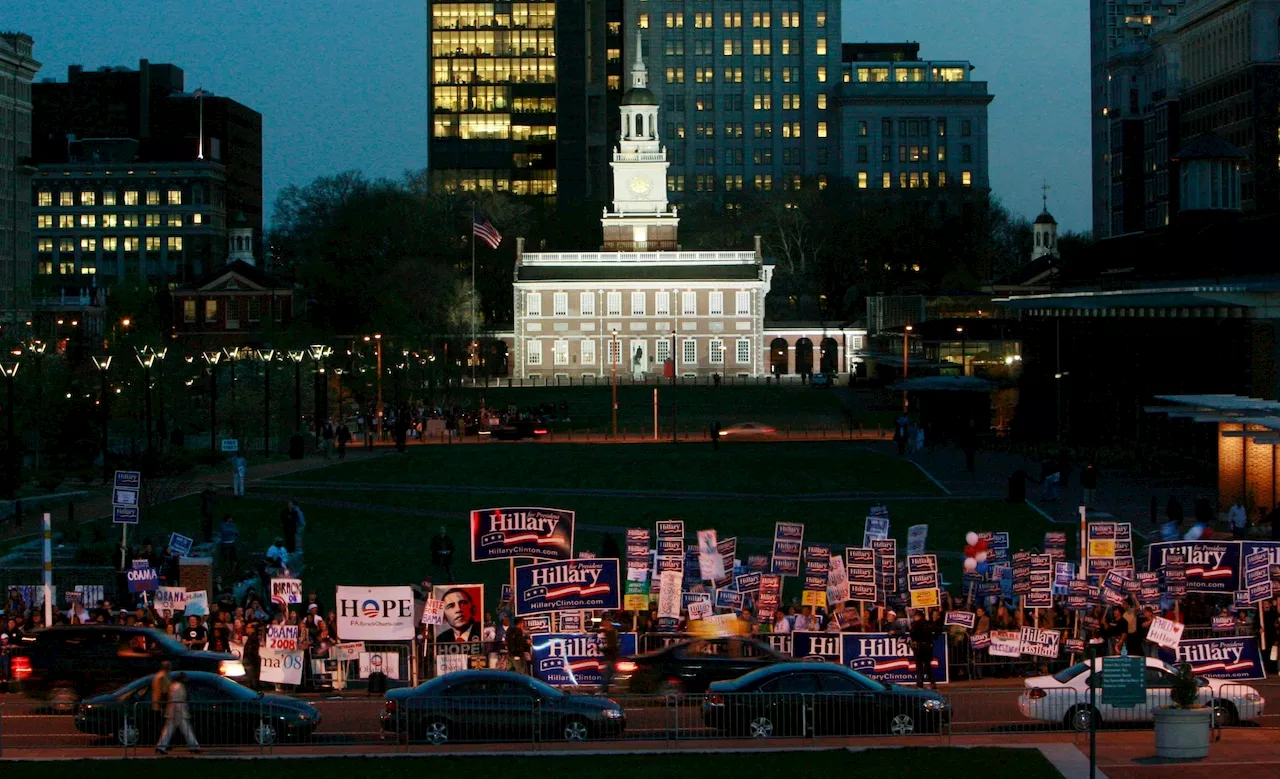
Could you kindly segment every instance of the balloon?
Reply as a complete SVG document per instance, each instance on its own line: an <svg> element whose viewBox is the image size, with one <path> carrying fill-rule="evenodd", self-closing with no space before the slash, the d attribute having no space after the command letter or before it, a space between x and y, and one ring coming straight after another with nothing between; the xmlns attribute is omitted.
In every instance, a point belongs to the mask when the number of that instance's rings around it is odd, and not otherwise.
<svg viewBox="0 0 1280 779"><path fill-rule="evenodd" d="M971 545L966 545L963 550L966 557L976 557L977 548Z"/></svg>
<svg viewBox="0 0 1280 779"><path fill-rule="evenodd" d="M980 551L984 551L988 549L988 541L985 539L981 539L975 544L975 548Z"/></svg>
<svg viewBox="0 0 1280 779"><path fill-rule="evenodd" d="M982 563L986 561L988 557L988 553L985 551L978 551L974 556L974 557L978 563Z"/></svg>
<svg viewBox="0 0 1280 779"><path fill-rule="evenodd" d="M971 546L976 545L979 540L977 533L973 531L969 531L965 537L966 543Z"/></svg>
<svg viewBox="0 0 1280 779"><path fill-rule="evenodd" d="M977 573L985 575L989 571L990 566L986 561L976 563L976 569Z"/></svg>
<svg viewBox="0 0 1280 779"><path fill-rule="evenodd" d="M972 557L968 557L964 560L963 567L965 572L974 572L978 565L976 560Z"/></svg>

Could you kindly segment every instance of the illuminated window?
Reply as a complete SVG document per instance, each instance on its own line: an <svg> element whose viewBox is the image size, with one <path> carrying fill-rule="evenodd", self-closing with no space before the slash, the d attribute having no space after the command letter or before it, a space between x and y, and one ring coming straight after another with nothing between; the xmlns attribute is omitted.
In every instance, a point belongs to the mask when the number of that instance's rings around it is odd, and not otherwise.
<svg viewBox="0 0 1280 779"><path fill-rule="evenodd" d="M638 26L642 29L648 29L650 25L649 24L649 13L640 13L638 19Z"/></svg>
<svg viewBox="0 0 1280 779"><path fill-rule="evenodd" d="M817 78L818 82L823 83L827 82L827 66L819 66L817 69Z"/></svg>
<svg viewBox="0 0 1280 779"><path fill-rule="evenodd" d="M971 171L962 171L961 176L961 182L963 187L972 187L972 175Z"/></svg>
<svg viewBox="0 0 1280 779"><path fill-rule="evenodd" d="M666 76L666 83L670 84L677 83L684 83L684 72L683 68L666 68L665 74Z"/></svg>
<svg viewBox="0 0 1280 779"><path fill-rule="evenodd" d="M946 171L938 171L938 186L944 189L947 185L947 175Z"/></svg>
<svg viewBox="0 0 1280 779"><path fill-rule="evenodd" d="M818 12L816 19L816 26L823 29L826 25L827 20L827 16L826 12Z"/></svg>
<svg viewBox="0 0 1280 779"><path fill-rule="evenodd" d="M718 339L712 339L709 343L709 362L714 365L723 364L724 360L724 345L722 340Z"/></svg>
<svg viewBox="0 0 1280 779"><path fill-rule="evenodd" d="M145 250L148 252L158 252L161 247L161 241L159 236L147 236L145 239Z"/></svg>
<svg viewBox="0 0 1280 779"><path fill-rule="evenodd" d="M771 39L753 39L752 44L752 54L758 56L771 55Z"/></svg>
<svg viewBox="0 0 1280 779"><path fill-rule="evenodd" d="M53 215L48 214L37 215L37 229L50 229L53 225Z"/></svg>
<svg viewBox="0 0 1280 779"><path fill-rule="evenodd" d="M866 189L868 185L868 175L867 171L859 171L857 175L857 185L859 189Z"/></svg>
<svg viewBox="0 0 1280 779"><path fill-rule="evenodd" d="M217 321L218 311L217 299L205 300L205 323L212 323Z"/></svg>
<svg viewBox="0 0 1280 779"><path fill-rule="evenodd" d="M695 12L695 28L713 29L713 16L711 12Z"/></svg>
<svg viewBox="0 0 1280 779"><path fill-rule="evenodd" d="M118 215L114 214L102 214L102 227L107 228L116 228L118 225Z"/></svg>
<svg viewBox="0 0 1280 779"><path fill-rule="evenodd" d="M52 193L49 191L40 191L37 195L37 206L48 207L52 205Z"/></svg>
<svg viewBox="0 0 1280 779"><path fill-rule="evenodd" d="M670 292L657 292L655 296L655 315L662 316L666 316L670 315Z"/></svg>
<svg viewBox="0 0 1280 779"><path fill-rule="evenodd" d="M116 205L116 194L114 189L107 188L102 191L102 204L105 206L112 206Z"/></svg>
<svg viewBox="0 0 1280 779"><path fill-rule="evenodd" d="M827 93L821 93L817 95L817 108L824 111L827 107ZM866 133L866 122L860 122L860 134L865 135Z"/></svg>
<svg viewBox="0 0 1280 779"><path fill-rule="evenodd" d="M74 229L76 223L74 214L58 214L58 227L64 229Z"/></svg>
<svg viewBox="0 0 1280 779"><path fill-rule="evenodd" d="M115 253L118 249L118 238L113 236L107 236L102 239L102 248L104 252L110 252Z"/></svg>
<svg viewBox="0 0 1280 779"><path fill-rule="evenodd" d="M580 349L580 359L582 364L587 365L591 365L595 364L596 358L596 342L588 339L581 342Z"/></svg>
<svg viewBox="0 0 1280 779"><path fill-rule="evenodd" d="M64 190L59 193L59 206L74 206L74 193L69 190Z"/></svg>
<svg viewBox="0 0 1280 779"><path fill-rule="evenodd" d="M196 320L196 301L191 299L187 299L183 301L183 318L185 323L194 323Z"/></svg>
<svg viewBox="0 0 1280 779"><path fill-rule="evenodd" d="M180 236L169 236L167 239L167 249L171 252L181 252L183 249L183 238Z"/></svg>
<svg viewBox="0 0 1280 779"><path fill-rule="evenodd" d="M726 28L740 28L742 25L742 16L741 12L725 12L723 16L723 26Z"/></svg>
<svg viewBox="0 0 1280 779"><path fill-rule="evenodd" d="M139 243L138 237L124 237L124 248L125 252L135 253L138 251Z"/></svg>
<svg viewBox="0 0 1280 779"><path fill-rule="evenodd" d="M666 27L669 28L683 28L683 13L667 13L665 17Z"/></svg>
<svg viewBox="0 0 1280 779"><path fill-rule="evenodd" d="M203 219L203 215L199 213L192 214L192 225L201 225L204 223Z"/></svg>
<svg viewBox="0 0 1280 779"><path fill-rule="evenodd" d="M80 197L82 206L92 206L96 205L96 193L92 190L82 190Z"/></svg>
<svg viewBox="0 0 1280 779"><path fill-rule="evenodd" d="M827 40L824 38L819 38L816 42L816 54L821 56L827 54Z"/></svg>
<svg viewBox="0 0 1280 779"><path fill-rule="evenodd" d="M178 189L170 189L167 193L167 205L182 205L182 192Z"/></svg>
<svg viewBox="0 0 1280 779"><path fill-rule="evenodd" d="M542 294L539 292L528 292L525 296L525 303L526 315L532 317L540 317L542 314Z"/></svg>
<svg viewBox="0 0 1280 779"><path fill-rule="evenodd" d="M740 67L729 67L724 69L723 73L724 79L724 83L742 83L743 79L743 69Z"/></svg>
<svg viewBox="0 0 1280 779"><path fill-rule="evenodd" d="M183 218L182 214L172 213L166 216L165 224L169 227L183 227Z"/></svg>
<svg viewBox="0 0 1280 779"><path fill-rule="evenodd" d="M124 193L124 205L129 206L136 206L138 203L138 191L134 190L126 190Z"/></svg>
<svg viewBox="0 0 1280 779"><path fill-rule="evenodd" d="M146 190L146 205L158 205L160 202L160 194L158 190Z"/></svg>
<svg viewBox="0 0 1280 779"><path fill-rule="evenodd" d="M946 161L946 146L937 146L937 161L942 162Z"/></svg>
<svg viewBox="0 0 1280 779"><path fill-rule="evenodd" d="M82 238L80 241L80 249L82 253L87 252L97 252L97 238Z"/></svg>
<svg viewBox="0 0 1280 779"><path fill-rule="evenodd" d="M890 189L892 185L891 172L883 172L882 176L882 180L881 184L883 189Z"/></svg>
<svg viewBox="0 0 1280 779"><path fill-rule="evenodd" d="M52 238L41 238L37 240L37 253L52 253L54 245Z"/></svg>
<svg viewBox="0 0 1280 779"><path fill-rule="evenodd" d="M37 263L37 273L40 275L52 275L53 271L53 262L50 260L39 260Z"/></svg>
<svg viewBox="0 0 1280 779"><path fill-rule="evenodd" d="M124 214L122 218L122 226L128 228L135 228L139 226L139 219L137 214Z"/></svg>
<svg viewBox="0 0 1280 779"><path fill-rule="evenodd" d="M818 174L818 186L819 190L825 190L828 186L829 183L827 174Z"/></svg>
<svg viewBox="0 0 1280 779"><path fill-rule="evenodd" d="M753 104L755 110L771 110L772 106L771 100L772 96L769 94L755 94Z"/></svg>
<svg viewBox="0 0 1280 779"><path fill-rule="evenodd" d="M81 258L80 271L81 275L96 275L96 258Z"/></svg>
<svg viewBox="0 0 1280 779"><path fill-rule="evenodd" d="M752 14L752 27L757 28L769 28L771 25L771 14L768 12L757 12ZM784 22L785 27L786 14L783 14Z"/></svg>
<svg viewBox="0 0 1280 779"><path fill-rule="evenodd" d="M59 238L59 253L72 253L75 249L75 240L72 238Z"/></svg>
<svg viewBox="0 0 1280 779"><path fill-rule="evenodd" d="M824 138L828 137L828 123L825 121L819 121L817 124L817 138Z"/></svg>
<svg viewBox="0 0 1280 779"><path fill-rule="evenodd" d="M687 339L681 342L682 351L681 362L685 364L695 364L697 361L697 343L692 339Z"/></svg>
<svg viewBox="0 0 1280 779"><path fill-rule="evenodd" d="M145 227L156 227L160 226L160 215L155 213L150 213L145 215Z"/></svg>
<svg viewBox="0 0 1280 779"><path fill-rule="evenodd" d="M622 316L622 296L620 291L612 291L607 293L606 298L606 316Z"/></svg>
<svg viewBox="0 0 1280 779"><path fill-rule="evenodd" d="M696 292L690 291L682 292L682 314L688 316L692 316L697 314L697 304L696 306L697 297Z"/></svg>
<svg viewBox="0 0 1280 779"><path fill-rule="evenodd" d="M542 365L542 345L540 341L534 340L530 340L526 342L527 362L530 365Z"/></svg>

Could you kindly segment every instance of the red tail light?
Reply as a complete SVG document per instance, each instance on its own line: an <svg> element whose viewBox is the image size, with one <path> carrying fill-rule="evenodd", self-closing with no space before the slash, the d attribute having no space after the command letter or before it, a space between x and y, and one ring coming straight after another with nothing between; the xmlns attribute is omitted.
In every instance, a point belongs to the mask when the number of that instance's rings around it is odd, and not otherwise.
<svg viewBox="0 0 1280 779"><path fill-rule="evenodd" d="M384 710L388 715L393 715L397 713L398 707L396 700L387 700L384 706Z"/></svg>
<svg viewBox="0 0 1280 779"><path fill-rule="evenodd" d="M25 656L19 655L11 658L10 668L12 679L19 681L29 678L32 674L32 666L29 658Z"/></svg>
<svg viewBox="0 0 1280 779"><path fill-rule="evenodd" d="M717 694L713 694L708 696L708 704L718 706L723 705L724 701L723 696Z"/></svg>
<svg viewBox="0 0 1280 779"><path fill-rule="evenodd" d="M615 669L617 672L630 673L634 673L638 667L636 663L632 661L625 661L620 661L615 664Z"/></svg>
<svg viewBox="0 0 1280 779"><path fill-rule="evenodd" d="M1026 694L1028 699L1035 700L1045 698L1047 694L1043 689L1037 688L1031 688Z"/></svg>
<svg viewBox="0 0 1280 779"><path fill-rule="evenodd" d="M533 431L535 435L548 435L548 430L544 428L537 428Z"/></svg>

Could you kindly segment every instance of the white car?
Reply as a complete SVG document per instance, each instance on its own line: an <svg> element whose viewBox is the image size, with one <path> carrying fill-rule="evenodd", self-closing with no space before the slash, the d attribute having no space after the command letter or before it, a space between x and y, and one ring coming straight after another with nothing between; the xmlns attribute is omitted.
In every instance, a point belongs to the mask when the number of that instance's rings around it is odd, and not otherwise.
<svg viewBox="0 0 1280 779"><path fill-rule="evenodd" d="M1105 723L1151 721L1153 708L1171 705L1171 687L1178 669L1157 658L1146 658L1146 702L1132 707L1124 707L1103 703L1103 688L1099 685L1091 707L1089 690L1090 680L1097 678L1100 685L1103 658L1095 658L1091 669L1089 662L1078 663L1053 675L1025 679L1025 690L1018 700L1019 712L1027 719L1043 722L1063 723L1067 728L1083 732L1089 729L1091 712L1098 728ZM1254 687L1234 680L1198 677L1200 703L1214 708L1214 726L1223 726L1260 719L1264 711L1265 699Z"/></svg>

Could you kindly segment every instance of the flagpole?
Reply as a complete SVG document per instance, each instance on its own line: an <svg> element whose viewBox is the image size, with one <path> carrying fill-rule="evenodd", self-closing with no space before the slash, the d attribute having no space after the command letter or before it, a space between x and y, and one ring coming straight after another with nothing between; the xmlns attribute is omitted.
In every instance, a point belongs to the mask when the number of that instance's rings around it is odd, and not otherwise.
<svg viewBox="0 0 1280 779"><path fill-rule="evenodd" d="M199 118L198 141L198 159L204 160L203 149L203 92L202 88L198 88L197 98Z"/></svg>
<svg viewBox="0 0 1280 779"><path fill-rule="evenodd" d="M471 356L471 363L473 378L473 387L476 379L475 363L476 333L475 290L476 276L475 243L476 236L475 231L476 220L475 203L473 199L472 206L471 264L471 281L472 287L470 291L471 340L468 351Z"/></svg>

